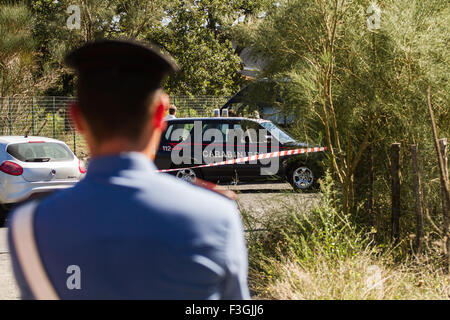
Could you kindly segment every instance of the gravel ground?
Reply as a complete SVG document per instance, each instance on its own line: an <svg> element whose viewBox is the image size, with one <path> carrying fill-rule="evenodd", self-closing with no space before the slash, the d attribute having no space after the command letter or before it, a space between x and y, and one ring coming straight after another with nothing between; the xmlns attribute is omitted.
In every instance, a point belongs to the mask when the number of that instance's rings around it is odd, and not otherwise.
<svg viewBox="0 0 450 320"><path fill-rule="evenodd" d="M20 295L19 291L16 285L12 270L10 258L7 245L6 228L0 228L0 300L12 300L19 299Z"/></svg>
<svg viewBox="0 0 450 320"><path fill-rule="evenodd" d="M287 206L301 210L312 207L319 199L318 194L310 194L294 193L290 185L286 183L271 183L267 184L240 185L234 186L221 186L235 191L238 195L237 201L239 208L251 216L253 222L251 226L252 229L257 229L261 227L259 223L273 213L279 211L283 206ZM0 300L4 300L19 299L20 294L15 282L12 271L6 236L6 228L0 228Z"/></svg>
<svg viewBox="0 0 450 320"><path fill-rule="evenodd" d="M272 183L268 184L255 184L249 185L227 186L238 194L237 204L240 210L250 216L251 222L251 229L258 229L262 227L261 223L268 219L273 214L284 211L284 208L294 209L298 211L306 210L318 203L319 198L318 194L312 193L299 193L293 192L292 187L287 183Z"/></svg>

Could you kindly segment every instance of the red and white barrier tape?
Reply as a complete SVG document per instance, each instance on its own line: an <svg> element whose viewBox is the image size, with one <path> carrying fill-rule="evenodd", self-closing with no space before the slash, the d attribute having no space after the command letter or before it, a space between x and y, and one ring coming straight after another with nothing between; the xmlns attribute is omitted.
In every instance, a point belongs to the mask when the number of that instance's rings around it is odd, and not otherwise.
<svg viewBox="0 0 450 320"><path fill-rule="evenodd" d="M250 156L234 159L219 162L208 164L200 165L187 168L183 168L167 169L158 170L158 172L170 172L182 170L187 169L192 169L208 167L219 166L240 163L249 161L253 161L262 159L266 159L285 156L300 154L307 153L319 152L324 151L328 148L324 147L314 147L316 148L297 149L293 149L289 150L281 151Z"/></svg>

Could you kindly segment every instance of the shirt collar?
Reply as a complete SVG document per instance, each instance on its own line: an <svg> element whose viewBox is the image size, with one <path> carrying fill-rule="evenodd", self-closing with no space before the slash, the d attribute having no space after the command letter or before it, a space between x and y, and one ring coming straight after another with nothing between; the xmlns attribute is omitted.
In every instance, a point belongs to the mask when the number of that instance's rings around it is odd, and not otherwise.
<svg viewBox="0 0 450 320"><path fill-rule="evenodd" d="M114 155L101 156L90 159L92 160L89 163L86 178L93 177L91 176L105 175L112 176L123 170L144 171L151 173L155 173L157 169L153 162L147 157L141 153L137 152L126 152Z"/></svg>

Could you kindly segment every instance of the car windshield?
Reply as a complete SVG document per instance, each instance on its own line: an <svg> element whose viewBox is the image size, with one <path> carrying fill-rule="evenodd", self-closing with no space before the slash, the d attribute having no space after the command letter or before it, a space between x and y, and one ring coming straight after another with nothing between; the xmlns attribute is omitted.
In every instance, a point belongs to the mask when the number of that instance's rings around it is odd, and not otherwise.
<svg viewBox="0 0 450 320"><path fill-rule="evenodd" d="M287 143L296 143L296 141L285 132L276 126L276 125L269 121L268 121L260 123L262 126L269 131L271 135L278 139L280 143L286 144Z"/></svg>
<svg viewBox="0 0 450 320"><path fill-rule="evenodd" d="M68 147L63 144L59 143L47 142L43 142L33 143L27 142L25 143L20 143L10 144L7 148L7 152L12 156L17 159L21 161L28 162L41 162L64 161L70 161L74 159L74 155L73 154Z"/></svg>

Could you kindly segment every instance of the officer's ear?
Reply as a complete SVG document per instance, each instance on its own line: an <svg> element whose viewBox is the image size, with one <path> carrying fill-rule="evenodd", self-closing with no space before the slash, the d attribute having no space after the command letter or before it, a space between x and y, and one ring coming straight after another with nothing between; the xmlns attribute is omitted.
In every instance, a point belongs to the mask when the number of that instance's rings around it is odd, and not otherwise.
<svg viewBox="0 0 450 320"><path fill-rule="evenodd" d="M83 117L80 111L80 107L79 107L78 103L74 102L69 105L69 114L73 124L74 124L76 130L81 133L84 133L85 129L85 122Z"/></svg>
<svg viewBox="0 0 450 320"><path fill-rule="evenodd" d="M158 129L156 130L164 131L166 127L167 122L164 119L167 110L170 104L169 96L165 93L161 93L157 99L153 119L153 130Z"/></svg>

